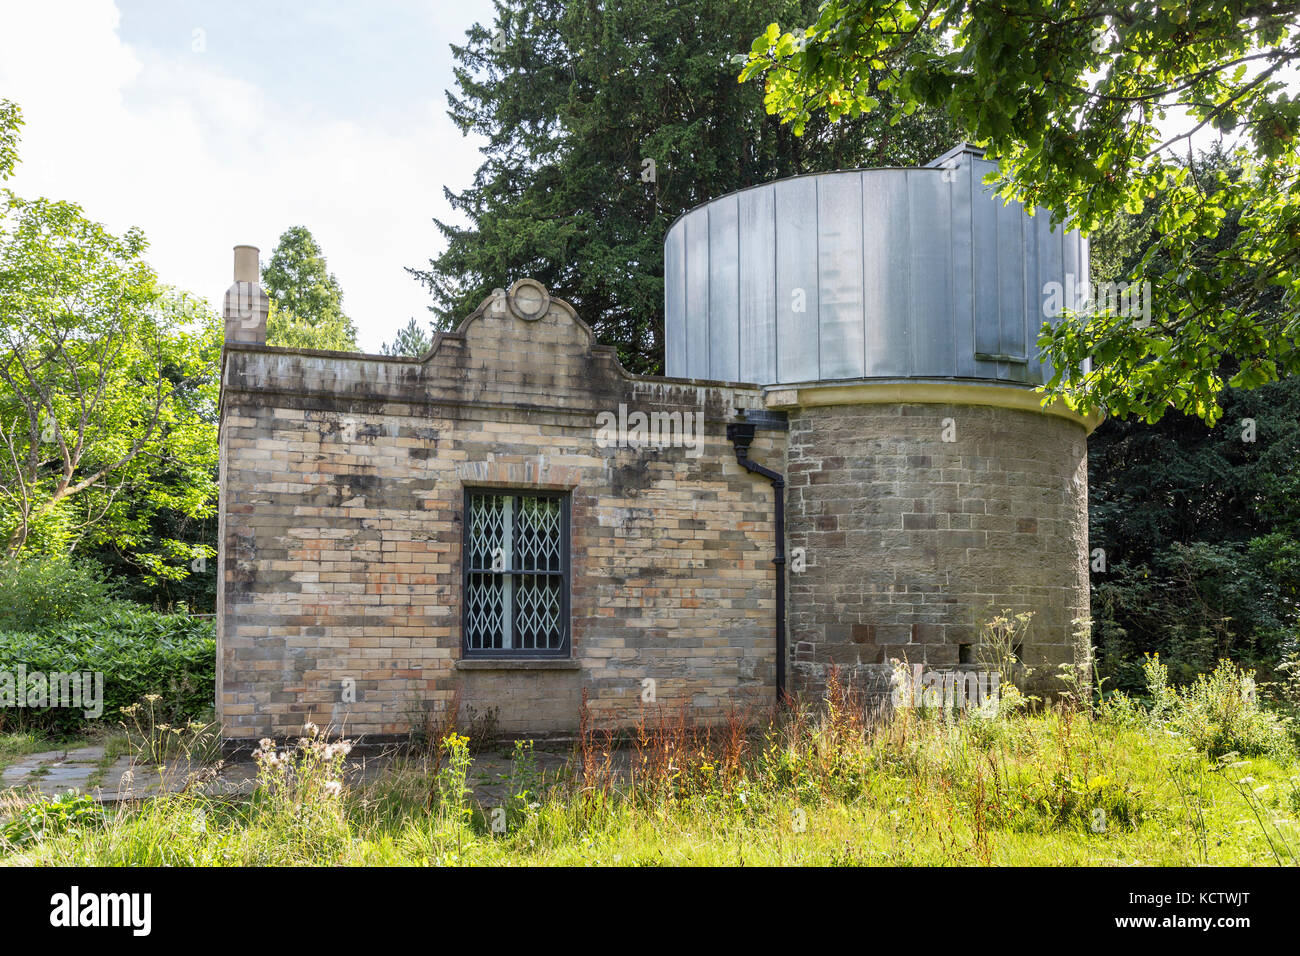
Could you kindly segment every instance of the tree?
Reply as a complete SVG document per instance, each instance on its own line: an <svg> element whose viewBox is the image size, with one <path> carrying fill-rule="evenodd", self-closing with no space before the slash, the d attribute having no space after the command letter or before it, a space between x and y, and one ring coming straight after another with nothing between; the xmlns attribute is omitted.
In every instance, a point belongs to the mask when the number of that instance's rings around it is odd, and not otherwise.
<svg viewBox="0 0 1300 956"><path fill-rule="evenodd" d="M1225 414L1212 430L1198 418L1173 410L1157 423L1109 418L1089 439L1090 545L1105 556L1094 563L1092 608L1099 667L1104 675L1129 690L1141 690L1143 654L1158 651L1176 680L1207 672L1225 655L1267 670L1291 644L1300 615L1300 479L1293 466L1300 453L1300 377L1294 376L1252 390L1227 388L1215 398ZM1137 214L1124 214L1093 234L1093 273L1104 281L1127 274L1157 240L1158 207L1152 205ZM1231 183L1243 174L1221 151L1210 151L1188 164L1188 176L1211 189L1222 172ZM1241 225L1229 214L1217 236L1200 240L1203 255L1232 247ZM1263 308L1281 309L1281 291L1275 289ZM1149 258L1157 269L1168 268L1162 252Z"/></svg>
<svg viewBox="0 0 1300 956"><path fill-rule="evenodd" d="M148 530L150 518L166 508L197 518L211 514L215 500L216 414L221 331L219 318L199 303L162 286L143 258L147 243L137 229L117 237L87 218L76 204L43 199L24 199L0 189L0 542L10 558L35 551L65 555L80 547L114 544L157 573L184 578L191 562L214 553L205 544L152 537ZM0 140L16 144L18 113L0 102L0 116L11 116Z"/></svg>
<svg viewBox="0 0 1300 956"><path fill-rule="evenodd" d="M267 344L275 346L289 348L340 351L359 351L356 341L356 332L350 321L341 315L328 316L318 321L304 319L271 299L267 323Z"/></svg>
<svg viewBox="0 0 1300 956"><path fill-rule="evenodd" d="M8 179L19 161L18 152L19 131L22 123L21 109L16 104L7 100L0 99L0 181Z"/></svg>
<svg viewBox="0 0 1300 956"><path fill-rule="evenodd" d="M408 321L407 325L398 331L393 343L384 343L381 347L382 354L392 356L401 356L422 357L432 346L432 339L412 316Z"/></svg>
<svg viewBox="0 0 1300 956"><path fill-rule="evenodd" d="M294 226L284 232L262 273L262 283L272 303L267 325L268 344L286 347L357 351L356 330L342 308L342 292L334 275L328 271L325 256L307 227Z"/></svg>
<svg viewBox="0 0 1300 956"><path fill-rule="evenodd" d="M663 240L671 221L692 206L744 187L799 173L869 165L911 164L931 160L962 138L959 130L935 113L923 111L895 128L873 118L838 125L814 121L801 139L762 114L760 91L737 84L728 57L772 16L802 16L815 9L812 0L630 0L616 5L554 0L497 0L494 27L473 26L464 46L454 46L457 91L448 93L449 115L462 131L485 135L484 160L468 189L445 195L471 222L464 227L437 221L448 247L424 269L409 270L429 288L438 327L445 329L470 313L494 289L524 275L537 278L572 305L633 372L662 370Z"/></svg>
<svg viewBox="0 0 1300 956"><path fill-rule="evenodd" d="M958 0L829 0L809 27L784 32L774 23L755 40L740 78L764 77L766 108L799 131L809 130L816 115L843 118L888 114L892 122L917 108L944 109L999 160L1001 193L1090 231L1156 202L1155 239L1128 279L1154 283L1150 327L1115 308L1080 309L1039 340L1057 370L1046 393L1067 398L1075 407L1158 420L1169 407L1215 422L1224 384L1253 388L1300 369L1297 256L1300 252L1299 101L1287 92L1282 76L1300 55L1300 3L1200 0L1167 3L1012 0L994 5ZM1243 172L1237 180L1220 177L1209 187L1189 176L1186 162L1191 136L1202 129L1233 138L1229 151ZM1230 216L1242 225L1234 241L1221 249L1206 246ZM1267 307L1272 290L1283 292L1283 308ZM880 87L896 97L888 103L874 91ZM885 71L883 82L868 82L874 71ZM1158 256L1168 264L1157 272L1152 264Z"/></svg>
<svg viewBox="0 0 1300 956"><path fill-rule="evenodd" d="M1265 668L1276 665L1283 652L1293 649L1300 612L1300 480L1293 467L1300 450L1300 377L1295 376L1251 390L1227 389L1216 398L1226 413L1212 430L1198 418L1173 411L1153 426L1136 419L1109 419L1089 439L1090 547L1104 551L1104 567L1094 568L1092 611L1100 672L1128 689L1141 691L1143 654L1158 651L1177 680L1210 670L1222 656Z"/></svg>

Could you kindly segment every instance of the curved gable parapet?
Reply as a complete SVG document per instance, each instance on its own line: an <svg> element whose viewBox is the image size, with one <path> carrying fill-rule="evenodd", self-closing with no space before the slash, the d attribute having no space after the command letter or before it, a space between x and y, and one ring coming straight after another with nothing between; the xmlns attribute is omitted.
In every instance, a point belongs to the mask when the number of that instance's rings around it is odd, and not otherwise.
<svg viewBox="0 0 1300 956"><path fill-rule="evenodd" d="M600 345L594 332L578 315L575 309L566 301L552 296L540 281L527 277L516 280L508 289L495 288L473 312L459 323L454 334L470 340L498 322L490 334L535 337L548 334L565 338L584 349L615 352L611 347Z"/></svg>
<svg viewBox="0 0 1300 956"><path fill-rule="evenodd" d="M469 346L477 339L482 341L492 337L517 336L522 344L543 339L557 345L565 342L608 361L622 379L636 379L622 364L614 347L600 344L594 331L578 315L576 311L567 301L552 296L541 281L526 277L517 280L507 289L495 288L475 310L459 322L454 331L436 333L430 349L418 358L407 360L427 364L438 361L444 342L450 341Z"/></svg>
<svg viewBox="0 0 1300 956"><path fill-rule="evenodd" d="M724 404L738 400L731 390L724 402L718 389L755 388L743 383L633 375L621 364L615 347L601 344L569 303L552 296L541 282L520 278L507 289L496 289L451 332L438 332L430 349L421 356L390 356L280 348L229 342L222 391L289 396L324 407L395 403L410 405L480 403L563 409L617 407L619 402L635 399L712 408L708 414L725 418Z"/></svg>

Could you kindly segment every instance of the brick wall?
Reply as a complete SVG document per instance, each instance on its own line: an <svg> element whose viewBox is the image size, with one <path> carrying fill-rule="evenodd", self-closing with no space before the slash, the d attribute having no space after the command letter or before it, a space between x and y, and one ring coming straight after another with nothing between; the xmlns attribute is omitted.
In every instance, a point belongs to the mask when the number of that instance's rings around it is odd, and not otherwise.
<svg viewBox="0 0 1300 956"><path fill-rule="evenodd" d="M977 643L979 626L994 610L1034 611L1023 660L1035 671L1029 681L1039 688L1076 654L1072 620L1088 614L1086 436L1083 426L1059 417L998 407L931 404L865 404L802 408L790 411L788 465L789 545L806 549L807 571L790 574L789 616L793 687L816 693L830 664L837 664L866 684L882 688L891 658L945 669L959 663L961 645Z"/></svg>
<svg viewBox="0 0 1300 956"><path fill-rule="evenodd" d="M737 408L761 408L762 394L746 386L630 377L564 303L550 300L540 318L520 318L506 295L493 297L422 360L284 350L229 342L223 371L217 706L226 737L293 734L307 718L357 734L400 734L427 709L444 708L455 698L478 711L499 707L499 730L516 733L565 732L575 728L583 687L598 721L627 722L638 710L644 677L655 679L658 702L670 708L684 701L702 718L721 716L730 701L768 703L774 679L771 485L738 467L724 433ZM465 486L567 491L571 501L572 663L530 665L460 661L462 509ZM704 412L705 441L698 458L683 448L601 448L596 441L598 412L616 412L620 403L646 411ZM781 465L784 433L760 430L751 455Z"/></svg>
<svg viewBox="0 0 1300 956"><path fill-rule="evenodd" d="M533 289L534 318L508 294L495 296L421 360L290 350L229 341L223 370L217 704L227 737L289 736L308 718L356 734L398 734L459 699L463 717L495 710L503 733L537 735L575 730L584 689L598 724L635 720L647 677L664 709L687 704L698 719L719 719L731 704L767 706L775 688L772 486L738 466L724 430L740 409L763 409L763 391L741 384L630 377L567 306ZM790 688L816 694L833 663L880 687L893 658L943 668L957 665L983 620L998 610L1035 612L1024 655L1040 682L1076 656L1073 619L1087 615L1086 429L1065 418L989 405L882 403L798 406L767 394L766 402L789 410L789 431L760 429L750 456L787 474L788 547L802 549L807 569L789 574ZM571 660L536 662L461 660L462 536L465 487L568 492L571 518ZM703 448L600 447L598 414L629 410L704 415Z"/></svg>

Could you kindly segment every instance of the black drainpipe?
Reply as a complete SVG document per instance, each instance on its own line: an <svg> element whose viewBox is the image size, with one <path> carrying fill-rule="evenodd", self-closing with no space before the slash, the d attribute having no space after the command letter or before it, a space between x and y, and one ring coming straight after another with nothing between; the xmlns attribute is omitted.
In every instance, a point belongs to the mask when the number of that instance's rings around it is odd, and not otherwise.
<svg viewBox="0 0 1300 956"><path fill-rule="evenodd" d="M776 548L773 560L776 571L776 697L778 706L783 706L786 700L786 673L785 552L785 502L784 495L785 481L783 475L749 459L748 452L753 440L756 426L753 422L742 421L728 424L726 432L728 440L732 442L738 463L748 471L762 476L771 482L774 495L774 509Z"/></svg>

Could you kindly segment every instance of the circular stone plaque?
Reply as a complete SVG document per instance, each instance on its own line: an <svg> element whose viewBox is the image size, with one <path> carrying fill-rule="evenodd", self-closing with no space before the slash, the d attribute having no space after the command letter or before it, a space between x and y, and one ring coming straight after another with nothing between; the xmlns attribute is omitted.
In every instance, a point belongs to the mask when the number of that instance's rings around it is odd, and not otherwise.
<svg viewBox="0 0 1300 956"><path fill-rule="evenodd" d="M548 311L551 297L545 287L538 281L525 278L516 281L510 288L507 295L507 300L510 310L516 317L528 321L537 320Z"/></svg>

